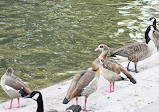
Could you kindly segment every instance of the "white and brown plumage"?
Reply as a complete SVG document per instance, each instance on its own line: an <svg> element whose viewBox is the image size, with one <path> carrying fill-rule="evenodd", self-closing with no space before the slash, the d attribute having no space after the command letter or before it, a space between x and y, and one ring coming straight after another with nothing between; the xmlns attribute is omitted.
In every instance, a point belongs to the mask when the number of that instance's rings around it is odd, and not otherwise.
<svg viewBox="0 0 159 112"><path fill-rule="evenodd" d="M98 57L92 64L92 70L84 70L80 72L75 75L67 92L65 99L63 100L63 104L66 104L75 97L76 97L76 101L78 104L78 100L77 97L81 96L85 96L85 102L84 111L86 111L86 109L87 97L91 94L96 91L97 87L98 80L100 75L100 67L104 67L102 66L103 62L102 64L103 60L103 57Z"/></svg>
<svg viewBox="0 0 159 112"><path fill-rule="evenodd" d="M137 64L138 62L147 58L151 56L154 50L155 46L154 42L150 39L152 39L152 37L148 35L152 35L152 34L154 30L154 29L153 25L150 25L149 28L150 29L146 31L145 34L146 43L138 42L130 43L116 50L109 56L114 57L117 55L125 57L127 57L129 61L128 64L127 68L128 72L130 70L129 67L130 62L134 62L135 67L135 71L136 73L138 72L137 69Z"/></svg>
<svg viewBox="0 0 159 112"><path fill-rule="evenodd" d="M100 72L102 76L110 82L110 89L107 91L103 93L106 94L110 93L114 91L114 82L116 81L120 81L124 80L128 81L128 78L134 85L136 82L132 75L127 72L122 65L118 63L114 60L107 58L107 55L109 55L109 48L108 46L104 44L100 44L95 50L96 51L98 50L102 51L106 51L108 53L104 55L106 56L105 59L106 59L103 65L104 67L105 68L101 68ZM127 76L127 78L123 77L122 73L123 74ZM111 89L112 85L113 82L113 90Z"/></svg>
<svg viewBox="0 0 159 112"><path fill-rule="evenodd" d="M8 109L12 108L12 102L14 98L18 98L18 105L14 107L16 107L16 108L20 107L19 101L19 97L25 97L23 96L27 95L31 93L31 91L28 87L20 78L16 77L13 73L14 72L12 68L10 67L9 67L6 72L1 78L1 85L2 89L6 92L11 99L11 102L9 107L6 108Z"/></svg>

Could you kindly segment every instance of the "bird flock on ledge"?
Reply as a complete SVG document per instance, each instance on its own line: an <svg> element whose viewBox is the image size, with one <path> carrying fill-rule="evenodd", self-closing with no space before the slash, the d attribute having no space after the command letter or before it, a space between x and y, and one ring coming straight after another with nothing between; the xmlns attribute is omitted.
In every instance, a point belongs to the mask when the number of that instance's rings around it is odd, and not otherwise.
<svg viewBox="0 0 159 112"><path fill-rule="evenodd" d="M152 18L148 19L153 22L153 25L149 25L146 30L145 33L145 37L146 43L140 42L136 42L127 44L124 46L116 50L110 54L110 51L108 46L104 44L100 44L95 50L96 51L101 51L101 53L98 58L97 58L93 61L91 70L83 70L77 73L72 80L70 85L66 93L66 95L62 102L63 104L67 104L71 100L76 97L76 104L69 107L64 111L62 112L80 112L81 110L86 111L92 111L86 108L87 100L88 96L95 92L97 89L97 84L101 74L104 78L110 82L110 88L107 90L103 91L103 94L106 95L112 92L114 92L114 86L116 81L129 81L134 84L138 83L137 82L135 78L129 73L129 71L133 71L137 73L139 72L137 69L137 63L151 56L155 48L159 51L159 34L158 25L156 24L156 20L153 16ZM42 94L38 91L31 91L25 83L18 77L14 75L14 71L13 68L9 67L1 78L1 85L2 89L6 92L11 99L10 105L8 107L4 107L5 109L18 108L20 107L19 98L22 97L27 98L31 98L36 101L37 101L37 108L36 112L44 112L43 101ZM126 69L119 63L118 62L114 60L109 58L109 57L113 57L118 56L116 55L126 57L129 61L127 66ZM82 107L78 104L78 97L80 97L81 96L85 96L85 103L84 108L80 108ZM14 98L17 98L18 102L18 106L13 106L12 103ZM129 66L132 61L134 64L134 70L130 70ZM51 112L59 112L56 110L51 110L53 111L48 111Z"/></svg>

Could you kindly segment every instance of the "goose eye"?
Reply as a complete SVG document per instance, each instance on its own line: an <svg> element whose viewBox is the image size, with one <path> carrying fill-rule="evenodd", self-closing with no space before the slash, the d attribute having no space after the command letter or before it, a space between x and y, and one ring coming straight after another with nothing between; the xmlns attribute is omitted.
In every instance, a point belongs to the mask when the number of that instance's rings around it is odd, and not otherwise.
<svg viewBox="0 0 159 112"><path fill-rule="evenodd" d="M103 58L102 60L101 58L101 62L104 62Z"/></svg>
<svg viewBox="0 0 159 112"><path fill-rule="evenodd" d="M100 46L100 48L103 48L103 46Z"/></svg>

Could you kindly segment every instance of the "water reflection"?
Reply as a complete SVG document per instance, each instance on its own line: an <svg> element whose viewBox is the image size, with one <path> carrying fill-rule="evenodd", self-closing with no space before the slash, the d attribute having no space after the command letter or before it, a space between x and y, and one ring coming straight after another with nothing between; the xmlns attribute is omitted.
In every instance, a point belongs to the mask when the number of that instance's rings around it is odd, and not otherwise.
<svg viewBox="0 0 159 112"><path fill-rule="evenodd" d="M6 70L10 66L15 69L15 74L21 78L28 83L29 87L33 90L43 88L67 79L71 77L77 71L82 69L86 69L91 66L92 61L99 55L92 50L101 43L105 43L113 50L129 42L137 40L143 40L144 30L148 24L147 19L152 16L157 17L158 9L152 4L150 0L145 0L141 1L131 0L130 1L124 0L113 0L109 1L103 0L99 1L95 0L81 0L77 1L71 0L39 0L18 0L14 1L6 0L1 0L0 3L0 50L1 53L0 58L0 74L2 75ZM7 95L0 88L0 102L5 101L8 99Z"/></svg>

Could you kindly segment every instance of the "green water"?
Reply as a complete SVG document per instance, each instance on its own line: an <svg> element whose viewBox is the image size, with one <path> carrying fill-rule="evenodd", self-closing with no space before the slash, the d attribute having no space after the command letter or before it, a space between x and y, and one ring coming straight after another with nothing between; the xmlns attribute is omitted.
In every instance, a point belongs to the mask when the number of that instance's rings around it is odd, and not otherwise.
<svg viewBox="0 0 159 112"><path fill-rule="evenodd" d="M33 90L37 90L54 84L67 79L74 75L75 72L90 67L92 62L92 61L100 54L92 51L101 43L105 43L113 50L129 42L137 41L144 41L144 30L150 23L146 20L152 16L158 16L158 9L154 5L152 6L148 0L143 0L139 1L135 0L0 0L0 76L2 76L5 72L8 67L13 67L15 75L20 77L23 81L27 82L29 87ZM0 102L3 102L9 99L5 92L0 87Z"/></svg>

